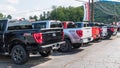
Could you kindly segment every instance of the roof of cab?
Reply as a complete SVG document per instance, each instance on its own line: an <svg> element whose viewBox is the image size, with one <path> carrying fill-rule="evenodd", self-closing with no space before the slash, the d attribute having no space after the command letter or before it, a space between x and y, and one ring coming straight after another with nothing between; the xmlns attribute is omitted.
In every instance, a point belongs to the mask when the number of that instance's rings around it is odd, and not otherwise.
<svg viewBox="0 0 120 68"><path fill-rule="evenodd" d="M62 22L58 20L43 20L41 21L36 21L31 23L35 23L46 22Z"/></svg>
<svg viewBox="0 0 120 68"><path fill-rule="evenodd" d="M28 21L19 21L9 20L8 22L8 26L16 26L27 25L31 25L33 24Z"/></svg>

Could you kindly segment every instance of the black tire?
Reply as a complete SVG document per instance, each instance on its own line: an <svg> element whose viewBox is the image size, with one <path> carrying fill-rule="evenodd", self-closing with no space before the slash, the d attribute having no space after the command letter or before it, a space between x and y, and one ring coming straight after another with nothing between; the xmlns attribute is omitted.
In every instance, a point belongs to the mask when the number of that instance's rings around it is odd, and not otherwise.
<svg viewBox="0 0 120 68"><path fill-rule="evenodd" d="M115 34L112 35L115 36L117 35L117 31Z"/></svg>
<svg viewBox="0 0 120 68"><path fill-rule="evenodd" d="M29 53L27 52L23 46L19 45L15 45L12 49L11 53L11 57L14 63L17 64L23 64L27 62L29 57Z"/></svg>
<svg viewBox="0 0 120 68"><path fill-rule="evenodd" d="M77 49L78 48L79 48L84 44L80 43L82 44L73 44L73 48Z"/></svg>
<svg viewBox="0 0 120 68"><path fill-rule="evenodd" d="M59 47L58 51L63 52L68 52L72 50L72 46L70 41L67 39L65 39L65 41L66 43L60 46L60 49Z"/></svg>
<svg viewBox="0 0 120 68"><path fill-rule="evenodd" d="M106 39L110 39L111 35L112 37L113 32L110 30L108 30L108 36L107 34Z"/></svg>
<svg viewBox="0 0 120 68"><path fill-rule="evenodd" d="M98 38L94 41L100 41L101 39L102 38Z"/></svg>
<svg viewBox="0 0 120 68"><path fill-rule="evenodd" d="M110 39L111 37L111 35L107 35L105 39Z"/></svg>
<svg viewBox="0 0 120 68"><path fill-rule="evenodd" d="M51 55L52 51L50 50L46 51L42 51L38 53L43 57L49 57L47 56Z"/></svg>
<svg viewBox="0 0 120 68"><path fill-rule="evenodd" d="M105 38L108 39L112 38L111 37L111 35L109 35Z"/></svg>
<svg viewBox="0 0 120 68"><path fill-rule="evenodd" d="M102 40L105 40L107 36L103 36L105 37L102 37Z"/></svg>

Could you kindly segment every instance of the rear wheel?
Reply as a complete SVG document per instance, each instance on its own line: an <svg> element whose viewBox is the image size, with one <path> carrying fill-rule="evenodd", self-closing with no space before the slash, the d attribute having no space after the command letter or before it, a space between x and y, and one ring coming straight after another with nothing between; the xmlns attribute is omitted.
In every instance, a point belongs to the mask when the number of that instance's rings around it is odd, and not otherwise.
<svg viewBox="0 0 120 68"><path fill-rule="evenodd" d="M116 32L112 35L115 36L117 35L117 32Z"/></svg>
<svg viewBox="0 0 120 68"><path fill-rule="evenodd" d="M19 45L15 45L12 49L11 53L11 57L14 63L19 64L23 64L27 62L28 60L29 54L25 49L23 46Z"/></svg>
<svg viewBox="0 0 120 68"><path fill-rule="evenodd" d="M68 52L72 50L72 46L70 40L66 39L65 40L66 43L60 46L59 51L64 52Z"/></svg>
<svg viewBox="0 0 120 68"><path fill-rule="evenodd" d="M105 40L107 36L103 36L102 39Z"/></svg>
<svg viewBox="0 0 120 68"><path fill-rule="evenodd" d="M107 35L106 38L106 39L110 39L111 35Z"/></svg>
<svg viewBox="0 0 120 68"><path fill-rule="evenodd" d="M50 50L46 51L43 51L39 52L42 57L49 57L47 56L51 55L52 51Z"/></svg>

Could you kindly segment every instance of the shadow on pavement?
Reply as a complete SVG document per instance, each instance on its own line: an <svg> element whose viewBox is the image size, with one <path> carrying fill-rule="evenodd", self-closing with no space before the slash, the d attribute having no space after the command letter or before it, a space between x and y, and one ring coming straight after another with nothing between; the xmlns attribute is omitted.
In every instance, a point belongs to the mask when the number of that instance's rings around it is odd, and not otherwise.
<svg viewBox="0 0 120 68"><path fill-rule="evenodd" d="M105 39L108 40L114 40L111 38L109 39Z"/></svg>
<svg viewBox="0 0 120 68"><path fill-rule="evenodd" d="M94 40L96 41L92 41L92 43L98 43L102 41L103 40Z"/></svg>
<svg viewBox="0 0 120 68"><path fill-rule="evenodd" d="M68 55L75 54L84 50L85 49L74 49L70 52L63 52L53 51L55 52L51 55L53 56L57 56Z"/></svg>
<svg viewBox="0 0 120 68"><path fill-rule="evenodd" d="M84 44L80 47L87 47L92 45L94 44L89 43L88 44Z"/></svg>
<svg viewBox="0 0 120 68"><path fill-rule="evenodd" d="M27 63L22 65L17 65L13 63L10 57L11 56L5 56L1 55L3 56L0 55L0 68L2 67L3 68L30 68L43 63L48 61L52 59L52 58L47 57L45 58L44 58L39 55L38 57L38 55L36 56L37 55L33 56L30 56L30 57Z"/></svg>

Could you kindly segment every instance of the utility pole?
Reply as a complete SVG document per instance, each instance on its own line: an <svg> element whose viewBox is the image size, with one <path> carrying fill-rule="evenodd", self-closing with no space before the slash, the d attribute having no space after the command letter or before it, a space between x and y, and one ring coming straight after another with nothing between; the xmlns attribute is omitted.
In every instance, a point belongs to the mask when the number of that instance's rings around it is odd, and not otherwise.
<svg viewBox="0 0 120 68"><path fill-rule="evenodd" d="M116 9L115 4L114 2L114 18L115 26L117 21L116 20L116 15L117 15L116 11L115 7Z"/></svg>
<svg viewBox="0 0 120 68"><path fill-rule="evenodd" d="M91 7L90 0L89 1L89 15L90 17L89 22L91 22Z"/></svg>
<svg viewBox="0 0 120 68"><path fill-rule="evenodd" d="M94 22L94 0L92 0L92 7L91 18L91 22Z"/></svg>
<svg viewBox="0 0 120 68"><path fill-rule="evenodd" d="M115 23L114 25L116 25L117 21L116 20L116 15L114 15L114 19Z"/></svg>

